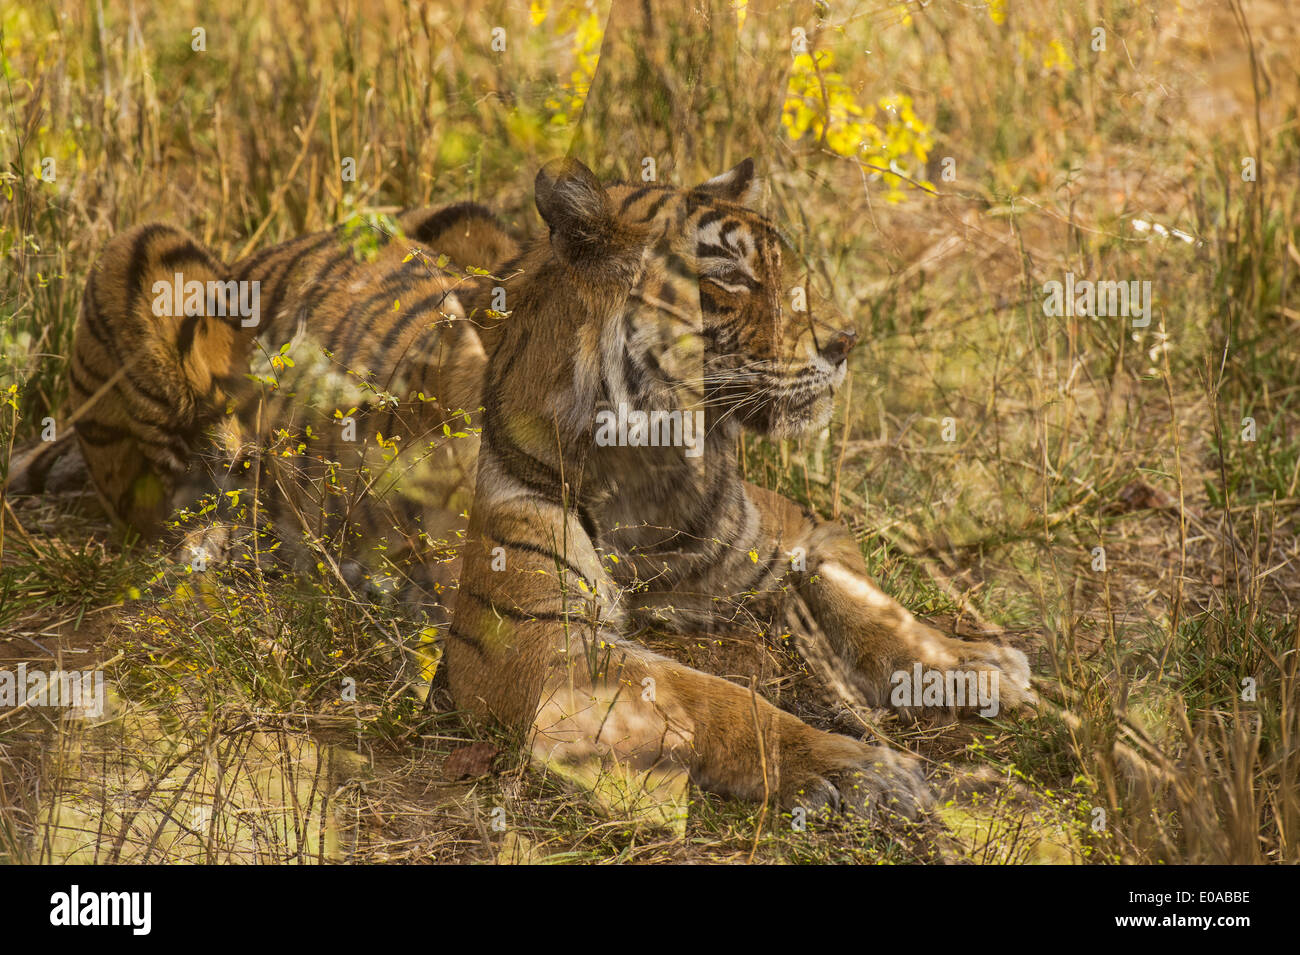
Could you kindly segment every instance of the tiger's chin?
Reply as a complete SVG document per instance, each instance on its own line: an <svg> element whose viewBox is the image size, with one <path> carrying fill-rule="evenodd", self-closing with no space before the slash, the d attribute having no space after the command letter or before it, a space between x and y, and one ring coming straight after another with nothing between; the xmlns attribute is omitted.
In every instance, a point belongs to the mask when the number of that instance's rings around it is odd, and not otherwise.
<svg viewBox="0 0 1300 955"><path fill-rule="evenodd" d="M797 392L798 399L791 395L777 396L764 405L758 421L747 422L752 429L775 439L804 437L819 432L829 424L833 413L835 391L843 382L847 373L846 362L833 366L818 358L813 365L815 385L807 384Z"/></svg>
<svg viewBox="0 0 1300 955"><path fill-rule="evenodd" d="M834 388L828 383L825 389L796 404L786 400L773 400L745 419L747 429L773 439L801 438L818 432L830 423L834 405Z"/></svg>
<svg viewBox="0 0 1300 955"><path fill-rule="evenodd" d="M781 409L773 416L767 435L776 439L804 437L817 432L826 427L831 420L833 409L833 395L829 388L826 394L816 398L805 406L797 410Z"/></svg>

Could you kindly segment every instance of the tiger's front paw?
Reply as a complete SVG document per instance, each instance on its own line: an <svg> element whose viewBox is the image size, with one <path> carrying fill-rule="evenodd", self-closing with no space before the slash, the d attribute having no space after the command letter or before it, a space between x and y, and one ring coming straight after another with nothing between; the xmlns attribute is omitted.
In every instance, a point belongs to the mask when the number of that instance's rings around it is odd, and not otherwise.
<svg viewBox="0 0 1300 955"><path fill-rule="evenodd" d="M925 651L909 665L896 670L889 675L888 701L891 706L911 714L923 711L943 711L965 715L977 715L989 718L1037 701L1031 685L1028 659L1021 650L985 641L971 642L949 638L931 631L921 643Z"/></svg>
<svg viewBox="0 0 1300 955"><path fill-rule="evenodd" d="M846 737L823 733L823 738L802 758L783 765L782 806L791 811L802 809L807 815L825 812L858 816L874 823L918 819L933 805L933 799L918 758L879 746L871 746Z"/></svg>

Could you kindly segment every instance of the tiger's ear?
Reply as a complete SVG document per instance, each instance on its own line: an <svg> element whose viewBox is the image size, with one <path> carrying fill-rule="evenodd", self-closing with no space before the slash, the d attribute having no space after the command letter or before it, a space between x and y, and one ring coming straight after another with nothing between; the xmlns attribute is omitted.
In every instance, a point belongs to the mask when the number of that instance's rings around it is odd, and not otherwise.
<svg viewBox="0 0 1300 955"><path fill-rule="evenodd" d="M697 191L703 191L728 201L745 204L755 201L761 193L762 180L755 177L755 170L753 158L746 158L731 169L709 180L697 187Z"/></svg>
<svg viewBox="0 0 1300 955"><path fill-rule="evenodd" d="M550 229L552 245L561 256L572 259L595 251L610 234L615 223L612 201L589 168L572 157L550 161L538 172L535 182L535 200L538 211Z"/></svg>

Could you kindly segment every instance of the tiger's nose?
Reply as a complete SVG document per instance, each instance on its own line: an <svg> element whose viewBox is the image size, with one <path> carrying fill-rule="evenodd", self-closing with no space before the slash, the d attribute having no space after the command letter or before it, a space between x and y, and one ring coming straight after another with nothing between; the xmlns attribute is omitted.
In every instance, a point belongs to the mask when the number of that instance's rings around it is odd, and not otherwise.
<svg viewBox="0 0 1300 955"><path fill-rule="evenodd" d="M821 349L820 356L833 366L838 366L840 362L844 361L848 353L857 343L858 335L855 329L848 329L837 332Z"/></svg>

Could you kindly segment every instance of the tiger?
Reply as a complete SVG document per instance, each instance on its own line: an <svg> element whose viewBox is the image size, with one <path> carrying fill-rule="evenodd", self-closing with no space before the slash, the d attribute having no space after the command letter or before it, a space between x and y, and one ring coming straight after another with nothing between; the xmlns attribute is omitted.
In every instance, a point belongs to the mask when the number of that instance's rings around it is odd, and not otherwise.
<svg viewBox="0 0 1300 955"><path fill-rule="evenodd" d="M378 563L406 583L408 601L439 607L438 596L452 584L450 546L463 521L477 448L476 435L457 429L463 440L443 442L443 425L478 408L478 387L486 357L456 292L458 283L438 261L504 262L519 250L492 213L477 203L461 203L438 210L406 210L386 229L338 227L281 244L227 266L184 231L161 223L139 226L111 239L90 271L77 323L69 368L69 416L95 492L114 525L149 540L163 535L167 518L209 494L237 496L254 464L257 483L276 488L269 511L279 538L302 566L335 552L366 552L342 563L349 584L381 576ZM229 549L228 525L204 525L184 539L192 556L219 558ZM301 542L332 540L348 532L357 546L308 550ZM391 461L401 440L423 446Z"/></svg>
<svg viewBox="0 0 1300 955"><path fill-rule="evenodd" d="M460 711L511 730L535 765L640 774L675 768L707 791L785 806L915 820L934 804L922 762L907 752L814 727L742 685L651 650L637 635L735 633L755 639L792 619L824 648L823 673L873 706L889 701L892 674L917 668L995 678L1004 710L1033 702L1027 657L1011 646L952 638L920 620L877 586L849 528L744 479L738 453L744 432L779 440L824 429L859 335L855 329L787 308L789 241L775 224L753 208L763 186L751 158L694 187L602 182L575 157L544 164L534 180L534 198L545 232L518 244L485 208L472 205L404 212L369 261L354 254L337 229L296 239L226 266L195 240L171 226L142 226L111 241L87 281L70 370L74 427L97 491L116 522L155 535L171 510L194 493L195 458L216 453L219 491L240 475L298 501L275 520L280 538L342 534L376 496L383 504L360 536L380 539L367 560L405 553L434 569L408 585L441 622L449 688ZM178 273L226 290L228 307L160 317L148 291ZM252 323L235 295L250 282L259 282L263 317ZM350 411L360 416L365 440L355 447L333 436ZM444 261L478 266L459 274Z"/></svg>
<svg viewBox="0 0 1300 955"><path fill-rule="evenodd" d="M893 673L914 668L996 674L1003 708L1033 700L1027 658L1015 648L951 638L920 621L875 585L849 528L744 480L737 457L743 431L778 439L814 432L827 424L858 333L851 327L817 329L808 312L785 311L784 237L772 222L751 208L761 187L751 159L692 189L645 183L603 186L586 166L571 157L542 168L535 181L535 203L548 231L513 266L509 320L493 327L484 387L476 484L447 648L449 680L459 706L518 730L538 765L575 766L595 762L612 772L647 774L662 766L680 766L703 788L752 801L776 794L782 805L915 819L932 805L923 771L911 755L813 727L740 685L649 650L631 636L646 628L689 635L737 630L738 617L772 620L792 597L827 644L836 676L873 705L887 702ZM662 417L679 409L700 415L702 441L600 441L596 422L622 408ZM738 628L752 637L764 627Z"/></svg>

